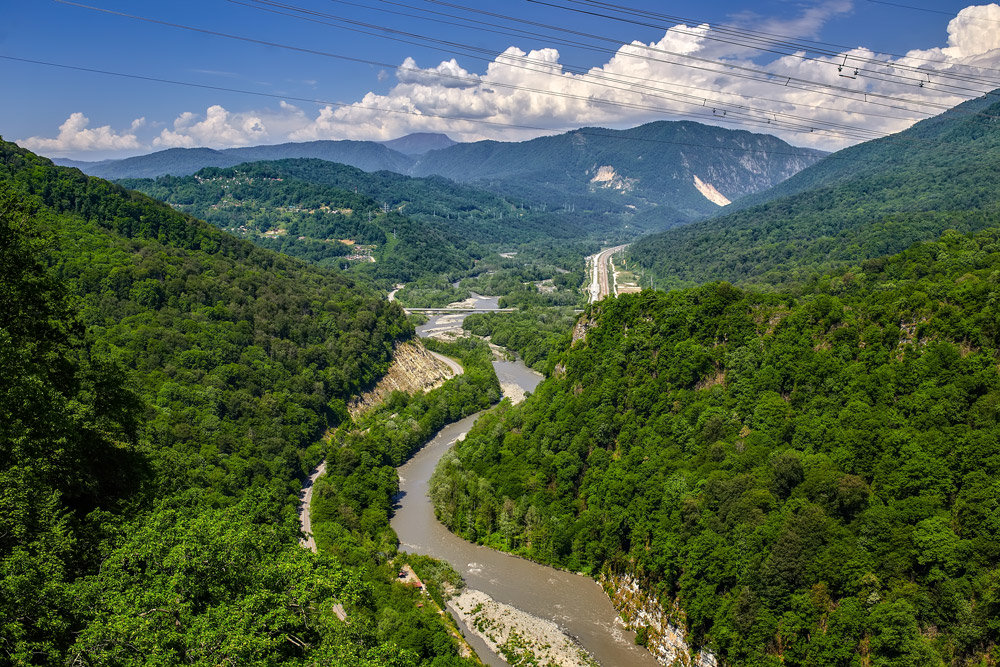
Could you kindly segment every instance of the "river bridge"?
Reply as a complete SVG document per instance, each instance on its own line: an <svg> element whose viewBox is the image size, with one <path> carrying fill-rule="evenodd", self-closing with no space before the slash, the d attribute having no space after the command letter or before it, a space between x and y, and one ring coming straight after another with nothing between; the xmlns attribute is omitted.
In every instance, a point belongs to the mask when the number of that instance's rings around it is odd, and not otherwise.
<svg viewBox="0 0 1000 667"><path fill-rule="evenodd" d="M405 313L419 313L438 314L461 313L467 313L506 312L516 312L517 308L485 308L463 307L441 307L437 308L404 308Z"/></svg>

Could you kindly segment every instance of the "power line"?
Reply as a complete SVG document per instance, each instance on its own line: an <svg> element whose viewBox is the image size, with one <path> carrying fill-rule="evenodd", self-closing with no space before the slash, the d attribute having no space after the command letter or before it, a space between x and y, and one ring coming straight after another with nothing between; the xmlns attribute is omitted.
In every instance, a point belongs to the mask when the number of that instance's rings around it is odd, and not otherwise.
<svg viewBox="0 0 1000 667"><path fill-rule="evenodd" d="M527 0L532 3L582 14L655 28L662 28L662 26L651 24L594 11L571 7L541 0ZM712 59L686 54L680 54L662 49L654 49L671 55L684 57L701 62L721 63L728 67L779 77L784 76L765 70L726 63ZM891 74L901 81L891 81L887 79L874 79L908 86L923 88L930 83L929 76L926 82L920 77L907 77ZM935 82L934 86L950 88L964 92L974 93L978 95L987 94L991 91L968 88L951 84L943 84ZM836 66L836 63L825 63L818 59L784 53L804 60ZM883 73L855 68L855 76L863 72L870 78L874 75ZM795 79L800 82L807 82L816 85L831 85L809 80ZM911 69L904 65L893 65L894 68L903 69ZM981 82L985 85L997 86L997 82ZM860 61L865 59L862 57L851 58ZM847 56L844 54L834 54L838 56ZM939 78L947 78L945 75ZM699 33L689 33L700 35Z"/></svg>
<svg viewBox="0 0 1000 667"><path fill-rule="evenodd" d="M708 24L711 30L746 38L750 38L766 44L783 45L794 52L783 54L795 56L794 50L802 50L832 56L843 56L845 51L852 51L856 47L822 41L796 38L774 33L747 29L725 24L719 24L701 19L670 15L597 0L562 0L568 3L600 8L630 15L665 21L676 24L670 29L676 29L677 25L693 24L697 25ZM934 64L942 64L974 70L1000 73L1000 69L992 68L979 65L966 65L935 59L924 58L887 52L881 55L899 59L906 59ZM979 80L990 85L1000 85L997 81L947 72L938 72L941 76ZM721 41L725 41L707 34L682 32L682 34L691 34ZM886 64L878 59L868 59L869 63ZM905 67L917 71L921 69L897 64L893 65L897 67ZM438 0L424 0L437 4L449 4ZM818 49L808 45L817 45L830 48ZM659 29L668 29L661 25L653 25ZM749 48L757 48L750 45L742 44ZM939 12L951 16L951 12Z"/></svg>
<svg viewBox="0 0 1000 667"><path fill-rule="evenodd" d="M704 95L694 95L666 90L662 88L630 83L619 78L594 73L580 68L576 73L605 81L623 83L629 87L605 85L605 88L632 93L636 93L636 87L655 92L641 94L701 108L712 108L712 116L716 118L727 118L729 112L749 118L755 125L779 125L778 115L790 122L805 123L797 126L781 125L786 129L812 132L819 131L839 134L845 137L862 140L884 135L878 132L834 122L796 116L787 112L758 109L734 102L709 98ZM615 106L643 109L671 114L684 113L679 111L606 100L591 96L582 96L549 89L540 89L482 79L466 78L467 80L488 85L515 89ZM232 3L326 25L332 25L324 21L252 5L236 0L227 0ZM551 63L523 58L516 59L544 68L541 73L559 75L551 72ZM637 81L649 81L653 80L621 75L626 79ZM299 10L326 17L337 18L326 14L309 10ZM354 6L362 6L343 0L333 0ZM534 67L519 67L534 72L540 72ZM913 120L909 118L884 116L898 120ZM433 70L416 70L424 74L434 73ZM269 5L279 5L279 3L257 0ZM571 66L563 66L571 72L578 69ZM686 117L698 117L698 114L682 114ZM764 114L764 118L754 117L753 113ZM493 59L470 56L491 62ZM504 54L505 58L515 58L508 54ZM375 34L367 31L360 31L366 34ZM827 126L829 130L816 126ZM750 99L759 99L749 96L744 96Z"/></svg>
<svg viewBox="0 0 1000 667"><path fill-rule="evenodd" d="M859 91L841 86L813 82L786 75L767 74L767 78L736 72L726 72L695 65L651 57L632 53L589 47L606 53L670 64L720 75L748 79L754 81L777 85L781 87L815 92L841 99L915 113L926 113L912 109L884 103L875 100L883 99L935 108L939 111L949 110L949 105L927 101L905 99L879 93ZM436 39L413 33L371 24L268 0L253 0L257 3L285 7L308 15L304 17L265 7L259 7L235 0L226 0L232 3L315 23L337 27L351 31L424 47L428 45L408 39L419 39L449 47L445 48L430 47L454 55L463 55L493 63L495 56L493 51L455 42ZM549 73L553 63L502 54L505 59L518 60L535 66L521 68L536 72ZM609 79L608 74L598 75L585 68L576 68L563 64L563 69L598 78ZM490 54L490 58L456 51L457 47ZM815 89L814 85L853 94L847 95ZM356 26L362 26L393 35L404 35L405 37L387 36ZM643 81L653 81L621 74L624 78ZM321 16L337 22L332 24L314 16ZM644 45L643 50L658 50ZM71 4L65 0L55 0ZM805 86L799 83L811 84Z"/></svg>
<svg viewBox="0 0 1000 667"><path fill-rule="evenodd" d="M652 107L644 109L689 118L712 117L718 122L733 124L746 124L758 127L776 127L794 132L825 133L861 141L882 135L876 132L842 126L847 129L828 129L818 126L836 124L814 119L797 119L778 122L776 115L788 116L782 112L766 112L775 118L748 118L746 110L734 109L718 112L719 106L735 106L730 103L718 102L710 103L702 98L697 98L705 112L700 114L686 113ZM386 63L268 41L211 30L94 7L66 0L55 0L64 4L151 23L268 46L282 48L305 53L382 67L394 67ZM472 83L525 89L535 92L564 97L573 97L614 106L628 106L628 104L607 100L539 89L529 89L525 87L468 77L463 77L415 68L399 68L405 71L412 69L416 73L466 81ZM551 64L535 61L536 66L543 65L550 69ZM730 119L729 110L739 117ZM621 89L627 92L636 92L630 89ZM680 100L688 105L693 102ZM808 125L796 124L807 121Z"/></svg>
<svg viewBox="0 0 1000 667"><path fill-rule="evenodd" d="M543 24L483 10L466 7L436 0L424 0L436 4L463 9L480 14L516 21L536 26L549 27ZM381 3L413 9L424 12L458 19L472 23L496 27L502 27L497 24L460 17L442 12L417 8L406 4L389 0L377 0ZM492 30L481 28L475 28L481 30L515 36L521 36L525 35L544 38L569 46L578 47L579 44L542 34L518 29L514 32L503 30ZM432 19L375 8L346 0L330 0L342 4L394 14L419 18L425 20L435 20ZM867 116L886 118L898 120L915 120L910 117L904 118L865 111L861 113ZM743 98L785 104L787 100L784 100L739 94ZM563 32L589 37L589 33L553 26L550 28ZM692 89L704 92L704 89L694 86L674 82L670 84L676 87ZM828 106L796 103L797 107L820 109L828 109ZM622 74L618 75L631 80L646 81L652 80ZM620 41L598 36L593 37L621 45ZM437 22L452 25L461 25L438 20ZM720 105L726 105L726 101L715 101ZM577 69L569 66L565 68L572 71ZM923 113L916 110L908 110L914 113ZM663 81L656 81L661 85L665 85ZM591 74L585 69L582 73ZM247 4L242 1L236 4ZM770 114L770 109L764 111ZM602 49L601 52L610 52Z"/></svg>
<svg viewBox="0 0 1000 667"><path fill-rule="evenodd" d="M954 16L953 12L914 6L883 0L867 0L868 3L890 6L894 7L939 14L950 16ZM979 17L968 17L970 20L994 23L1000 23L998 20Z"/></svg>
<svg viewBox="0 0 1000 667"><path fill-rule="evenodd" d="M692 65L625 53L625 55L696 69L700 69L716 74L745 78L759 82L778 83L784 87L817 92L842 99L874 105L914 113L926 113L903 107L876 101L876 99L886 99L908 104L928 106L941 111L949 109L949 105L917 100L908 100L878 93L865 92L828 84L817 84L829 88L833 88L853 95L844 95L815 89L809 86L793 85L791 81L801 81L795 77L776 75L771 78L762 78L739 73L725 72ZM273 6L281 6L316 16L322 16L346 25L337 26L352 31L382 37L386 36L370 32L367 28L402 36L385 38L424 47L428 45L413 41L408 38L432 42L449 48L429 47L452 54L457 53L492 63L495 56L493 51L455 42L435 39L417 34L362 22L275 2L265 2ZM371 63L362 59L241 36L164 21L86 5L68 0L54 0L59 3L147 22L153 23L260 44L353 61ZM516 60L535 66L521 68L536 72L550 73L551 63L506 55L507 59ZM332 25L324 21L308 16L300 16L262 7L258 7L234 0L227 0L230 2L277 14L284 15L320 24ZM491 57L457 52L456 48L463 48L484 53ZM714 100L714 106L725 106L730 103ZM598 78L614 80L606 75L589 74ZM773 124L763 119L759 124ZM777 113L766 109L764 113L772 114ZM586 68L576 73L587 73ZM629 77L624 74L625 78L638 79L638 77ZM810 133L817 129L809 127ZM780 79L784 79L784 84L780 84ZM504 63L513 66L518 66L512 63ZM866 133L865 129L856 131ZM865 137L853 137L860 140ZM909 118L899 120L914 120ZM617 52L604 50L609 53ZM422 71L425 75L430 72ZM566 70L572 68L564 66Z"/></svg>
<svg viewBox="0 0 1000 667"><path fill-rule="evenodd" d="M930 107L942 111L949 109L949 105L922 100L907 99L876 92L863 91L788 75L774 73L753 68L664 50L645 45L641 49L713 64L738 71L728 72L692 64L662 59L644 55L574 43L574 46L600 52L674 65L708 72L713 74L747 79L753 81L824 94L832 97L908 111L912 113L916 110L875 101L880 99ZM446 46L442 51L453 54L456 47L493 53L484 49L456 42L436 39L414 33L345 18L270 0L253 0L253 3L285 8L308 15L300 16L232 0L227 1L282 15L290 16L311 22L330 25L326 22L312 17L321 16L341 24L337 26L347 30L426 47L428 45L410 41L406 38L381 35L353 26L361 26L393 35L400 35ZM925 88L927 82L915 80L910 84L889 81L885 79L875 79L919 89ZM534 60L535 65L550 68L552 63ZM981 90L966 89L977 96L989 93ZM339 3L345 0L332 0ZM479 56L469 56L484 59ZM532 61L521 58L526 62Z"/></svg>
<svg viewBox="0 0 1000 667"><path fill-rule="evenodd" d="M343 108L409 115L418 117L461 121L476 124L549 133L560 129L523 124L508 123L453 115L436 114L352 103L337 102L315 98L309 98L213 85L115 71L19 57L0 54L0 59L131 79L233 93L315 104ZM562 133L574 133L580 135L648 143L723 150L745 153L762 153L798 157L813 157L815 152L776 151L768 149L758 149L691 142L686 142L604 133L588 129L562 129ZM843 159L828 154L825 159Z"/></svg>
<svg viewBox="0 0 1000 667"><path fill-rule="evenodd" d="M225 37L270 46L274 46L312 54L327 56L365 64L373 64L385 67L393 67L388 64L310 49L281 44L258 39L240 36L158 20L123 13L84 5L66 0L55 0L64 4L76 6L101 12L173 27L185 29L212 35ZM839 134L847 138L852 136L844 131L818 129L813 126L799 126L775 122L776 118L774 112L769 112L773 117L769 119L742 118L736 119L729 118L726 110L719 113L717 109L712 109L713 119L717 123L724 123L763 126L770 126L791 131L803 131ZM415 112L411 115L433 117L439 117L509 127L518 127L546 132L554 129L532 126L520 126L512 124L476 120L457 116L444 116L426 113ZM663 110L659 112L671 113L686 118L700 118L694 114ZM432 75L453 78L439 72L414 69L424 75ZM586 97L588 101L596 101L621 106L622 104L596 98ZM854 138L859 141L871 138L877 133L870 131L868 137L855 134ZM546 73L551 70L551 63L535 61L539 65L544 65ZM363 108L357 105L338 103L336 106ZM558 91L535 91L550 94L558 94ZM474 79L479 83L484 83L482 79ZM812 123L817 124L813 119L809 119ZM703 104L707 109L707 100ZM316 20L307 18L304 20ZM861 132L865 130L855 130ZM326 22L316 21L322 23Z"/></svg>
<svg viewBox="0 0 1000 667"><path fill-rule="evenodd" d="M235 0L227 0L230 2L277 14L324 25L331 25L344 29L365 34L382 37L395 41L423 46L427 45L406 38L381 35L379 33L353 26L360 25L391 34L399 34L414 38L449 46L449 49L439 49L448 53L464 55L478 59L493 62L493 59L464 53L453 49L460 47L492 54L494 52L454 42L439 40L412 33L344 18L313 10L300 8L271 0L253 0L257 3L284 7L307 14L307 16L301 16L265 7L259 7ZM841 90L851 92L862 97L861 98L842 95L826 91L818 91L811 87L793 85L789 82L796 79L793 77L781 77L785 79L783 87L793 88L815 92L855 102L861 102L914 113L926 113L903 107L881 103L871 99L880 97L897 100L903 102L933 107L940 111L950 110L950 106L945 104L923 101L910 100L874 93L859 91L854 91L840 87L835 87ZM519 61L533 65L536 67L522 67L530 71L559 75L550 71L553 63L520 57ZM746 78L757 81L765 81L769 83L776 83L772 80L768 80L737 74L721 72L714 70L706 70L713 73ZM607 80L617 80L604 75L600 75L586 69L581 68L577 73ZM630 55L660 62L671 62L653 58L626 53L622 55ZM315 17L321 16L346 25L333 24ZM502 54L505 59L504 64L514 66L513 64L505 61L516 57L508 54ZM628 79L650 81L649 79L641 79L622 74L621 76ZM706 69L701 67L676 63L670 63L697 69ZM725 106L732 103L715 101L714 106ZM565 70L573 71L574 67L567 65L561 65ZM338 2L359 6L354 3L347 3L343 0L332 0ZM764 110L760 112L767 114L775 113L769 110ZM814 125L818 122L814 119L809 119ZM814 127L810 127L809 132L816 131ZM751 99L761 99L750 96L745 96ZM854 131L864 131L854 127ZM695 96L699 101L704 98ZM426 0L434 3L438 0ZM654 90L663 91L662 87ZM913 120L912 118L898 120ZM853 113L865 113L856 111ZM624 89L633 92L631 89Z"/></svg>

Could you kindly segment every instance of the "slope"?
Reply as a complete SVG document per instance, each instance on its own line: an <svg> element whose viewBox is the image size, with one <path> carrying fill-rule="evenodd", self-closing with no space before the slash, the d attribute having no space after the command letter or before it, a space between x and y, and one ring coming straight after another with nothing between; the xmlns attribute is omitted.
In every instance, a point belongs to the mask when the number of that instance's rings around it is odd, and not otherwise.
<svg viewBox="0 0 1000 667"><path fill-rule="evenodd" d="M391 588L392 567L358 540L354 546L368 561L363 569L299 549L295 505L302 478L321 457L320 436L347 417L345 402L385 371L394 343L413 335L400 309L349 278L250 245L143 195L54 164L6 142L0 144L0 344L0 603L0 649L14 664L176 664L184 662L251 664L419 664L441 659L462 665L437 614L417 607L415 595ZM406 630L374 623L386 614L398 619ZM348 628L333 611L345 607L356 625Z"/></svg>
<svg viewBox="0 0 1000 667"><path fill-rule="evenodd" d="M658 601L667 623L643 630L653 648L671 648L671 628L729 665L966 665L989 661L1000 639L1000 376L996 361L1000 346L1000 229L965 236L952 232L877 263L825 277L798 296L742 291L724 282L685 290L624 295L590 307L555 371L522 405L483 418L436 471L431 491L440 519L463 536L545 562L634 583L618 591L628 604L638 587ZM646 608L639 627L656 619Z"/></svg>
<svg viewBox="0 0 1000 667"><path fill-rule="evenodd" d="M410 171L416 175L438 174L463 182L481 183L518 193L531 192L553 206L562 206L579 198L598 199L642 209L656 207L663 224L685 221L717 212L719 204L709 200L708 185L730 200L769 188L819 159L821 152L791 146L773 136L713 127L691 122L658 121L627 130L592 128L516 143L490 141L462 144L425 154Z"/></svg>
<svg viewBox="0 0 1000 667"><path fill-rule="evenodd" d="M334 186L321 176L331 169L338 174L346 171L362 181L366 175L362 170L314 159L301 161L250 163L231 168L206 168L191 176L122 180L122 184L158 198L181 210L203 218L214 225L264 246L327 266L353 267L355 271L371 276L384 286L411 281L421 276L461 271L471 267L472 259L466 251L468 240L401 213L405 206L389 208L351 187L342 179Z"/></svg>
<svg viewBox="0 0 1000 667"><path fill-rule="evenodd" d="M413 133L391 140L381 142L384 146L408 156L414 157L425 154L430 151L449 147L457 143L445 134L437 133Z"/></svg>
<svg viewBox="0 0 1000 667"><path fill-rule="evenodd" d="M343 140L300 142L216 150L207 148L174 148L129 158L89 163L69 160L55 161L80 169L90 175L112 180L128 178L154 178L165 175L183 176L192 174L205 167L230 167L246 162L295 158L316 158L348 164L367 171L388 170L404 173L413 163L413 159L376 142Z"/></svg>
<svg viewBox="0 0 1000 667"><path fill-rule="evenodd" d="M800 282L832 265L896 253L918 240L934 238L947 228L970 231L996 224L1000 197L991 182L1000 162L1000 104L993 94L966 103L937 117L922 122L901 133L840 151L769 191L735 204L743 210L649 237L632 246L631 256L658 276L666 287L719 279L758 284Z"/></svg>

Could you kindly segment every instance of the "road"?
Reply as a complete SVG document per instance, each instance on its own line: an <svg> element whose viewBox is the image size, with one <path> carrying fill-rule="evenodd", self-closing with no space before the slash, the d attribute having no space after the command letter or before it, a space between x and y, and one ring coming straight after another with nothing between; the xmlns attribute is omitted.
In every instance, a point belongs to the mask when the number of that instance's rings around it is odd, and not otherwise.
<svg viewBox="0 0 1000 667"><path fill-rule="evenodd" d="M598 301L612 294L611 287L611 278L609 278L609 261L612 255L626 248L629 244L624 244L604 250L587 258L591 272L591 283L589 289L590 295L589 302Z"/></svg>
<svg viewBox="0 0 1000 667"><path fill-rule="evenodd" d="M427 350L431 355L446 364L452 371L456 375L461 375L464 371L463 367L458 362L451 358L433 351Z"/></svg>
<svg viewBox="0 0 1000 667"><path fill-rule="evenodd" d="M316 480L325 473L326 463L324 460L313 472L309 477L307 486L302 490L299 514L301 529L305 536L301 540L300 545L316 553L317 549L311 530L311 518L310 514L313 489Z"/></svg>

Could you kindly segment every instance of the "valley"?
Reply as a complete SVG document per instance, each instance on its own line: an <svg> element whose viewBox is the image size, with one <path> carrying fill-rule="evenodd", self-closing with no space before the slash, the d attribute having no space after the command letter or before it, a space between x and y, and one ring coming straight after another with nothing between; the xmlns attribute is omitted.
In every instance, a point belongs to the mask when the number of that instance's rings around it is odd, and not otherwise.
<svg viewBox="0 0 1000 667"><path fill-rule="evenodd" d="M0 142L0 524L0 647L13 664L330 664L363 667L472 667L476 665L686 665L698 667L992 665L1000 640L1000 202L992 176L1000 166L997 90L895 133L827 154L766 135L681 121L654 121L626 129L586 127L520 141L458 141L425 131L386 141L312 141L219 148L176 148L135 157L62 166L10 142Z"/></svg>

